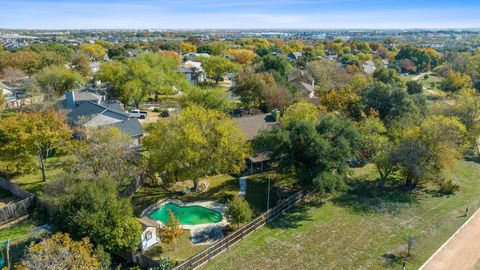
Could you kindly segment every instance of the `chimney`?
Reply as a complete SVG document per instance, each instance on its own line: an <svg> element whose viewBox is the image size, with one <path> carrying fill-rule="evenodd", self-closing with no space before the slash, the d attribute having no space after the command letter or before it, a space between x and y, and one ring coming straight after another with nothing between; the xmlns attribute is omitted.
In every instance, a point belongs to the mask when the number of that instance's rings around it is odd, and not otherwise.
<svg viewBox="0 0 480 270"><path fill-rule="evenodd" d="M74 91L69 91L65 94L66 100L66 107L69 109L74 109L75 107L75 98Z"/></svg>

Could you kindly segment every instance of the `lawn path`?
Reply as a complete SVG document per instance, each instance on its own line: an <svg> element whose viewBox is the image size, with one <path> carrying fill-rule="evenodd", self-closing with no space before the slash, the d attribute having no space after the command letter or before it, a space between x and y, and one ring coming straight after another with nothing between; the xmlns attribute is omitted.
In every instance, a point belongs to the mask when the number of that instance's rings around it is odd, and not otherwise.
<svg viewBox="0 0 480 270"><path fill-rule="evenodd" d="M480 210L477 210L473 216L456 232L452 236L447 242L438 249L420 269L421 270L434 270L451 269L462 270L473 269L480 258Z"/></svg>

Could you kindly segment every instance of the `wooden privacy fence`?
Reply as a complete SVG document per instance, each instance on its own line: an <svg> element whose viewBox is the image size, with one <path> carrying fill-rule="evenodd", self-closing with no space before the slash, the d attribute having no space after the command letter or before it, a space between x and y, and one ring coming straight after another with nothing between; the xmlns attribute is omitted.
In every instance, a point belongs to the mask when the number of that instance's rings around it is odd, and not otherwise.
<svg viewBox="0 0 480 270"><path fill-rule="evenodd" d="M211 246L205 250L195 255L186 261L175 267L174 270L192 270L197 268L206 263L219 254L223 252L233 245L241 240L246 236L278 217L278 216L294 206L299 205L305 196L312 193L315 189L312 187L302 191L298 191L285 200L282 201L277 205L234 232L222 239L216 242Z"/></svg>
<svg viewBox="0 0 480 270"><path fill-rule="evenodd" d="M2 208L0 208L0 224L3 224L20 217L27 215L32 207L34 206L34 196L9 204Z"/></svg>
<svg viewBox="0 0 480 270"><path fill-rule="evenodd" d="M143 176L145 175L141 175L139 176L134 178L133 182L123 191L121 193L121 197L127 197L131 196L146 183L145 182L146 177Z"/></svg>
<svg viewBox="0 0 480 270"><path fill-rule="evenodd" d="M3 178L0 178L0 188L10 191L12 194L21 199L33 198L31 203L32 205L30 206L35 206L39 208L44 209L49 217L53 216L55 212L55 207L33 194L24 190L16 184L12 183L7 180Z"/></svg>

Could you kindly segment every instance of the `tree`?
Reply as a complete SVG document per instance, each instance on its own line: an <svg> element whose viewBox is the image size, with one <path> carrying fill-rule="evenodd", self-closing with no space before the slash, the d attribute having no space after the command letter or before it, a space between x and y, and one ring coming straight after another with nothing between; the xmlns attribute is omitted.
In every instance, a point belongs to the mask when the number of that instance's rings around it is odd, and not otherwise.
<svg viewBox="0 0 480 270"><path fill-rule="evenodd" d="M84 43L80 45L80 50L88 54L90 57L95 58L103 57L107 55L107 52L104 47L103 48L100 44L96 44Z"/></svg>
<svg viewBox="0 0 480 270"><path fill-rule="evenodd" d="M291 122L286 128L276 128L270 131L263 131L254 142L254 148L259 151L268 151L272 152L272 157L277 157L280 161L279 170L290 172L293 171L302 183L306 185L311 184L313 179L323 172L334 173L344 175L348 165L347 160L357 156L360 144L360 137L353 123L349 120L340 118L330 114L321 117L318 124L310 122L300 121Z"/></svg>
<svg viewBox="0 0 480 270"><path fill-rule="evenodd" d="M246 107L251 108L258 108L264 102L263 93L266 88L272 87L276 85L275 79L271 73L256 73L251 69L246 69L238 74L236 80L235 94L239 96L241 101Z"/></svg>
<svg viewBox="0 0 480 270"><path fill-rule="evenodd" d="M235 196L232 201L227 204L227 208L225 212L225 215L227 219L232 225L236 225L238 227L242 224L247 222L251 220L253 216L253 212L249 204L243 197Z"/></svg>
<svg viewBox="0 0 480 270"><path fill-rule="evenodd" d="M468 133L468 139L471 145L475 145L480 129L479 123L480 117L480 96L475 89L461 89L454 97L454 103L446 108L446 115L449 116L458 117L458 118L466 128Z"/></svg>
<svg viewBox="0 0 480 270"><path fill-rule="evenodd" d="M345 71L345 69L341 67L341 65L331 60L320 60L307 63L307 68L306 68L309 73L314 78L317 85L318 92L321 93L336 89L349 82L351 75Z"/></svg>
<svg viewBox="0 0 480 270"><path fill-rule="evenodd" d="M4 94L3 95L3 91L0 91L0 109L1 111L4 107L6 103L6 98Z"/></svg>
<svg viewBox="0 0 480 270"><path fill-rule="evenodd" d="M381 68L376 69L373 75L373 78L377 81L387 84L395 85L401 87L405 86L403 80L399 77L397 72L394 69L381 67Z"/></svg>
<svg viewBox="0 0 480 270"><path fill-rule="evenodd" d="M13 83L17 82L22 79L26 77L26 75L22 70L8 66L9 67L5 67L2 71L2 75L5 81L10 82L8 83Z"/></svg>
<svg viewBox="0 0 480 270"><path fill-rule="evenodd" d="M280 121L283 127L287 127L291 123L300 121L304 121L313 123L317 123L320 117L320 111L318 107L312 103L305 101L300 101L291 105L286 108Z"/></svg>
<svg viewBox="0 0 480 270"><path fill-rule="evenodd" d="M348 84L342 86L338 89L333 89L323 93L319 98L319 103L324 107L330 112L340 112L350 117L355 118L359 118L361 114L363 105L361 102L361 96Z"/></svg>
<svg viewBox="0 0 480 270"><path fill-rule="evenodd" d="M196 52L197 50L196 46L193 44L191 43L183 42L181 43L182 51L185 52Z"/></svg>
<svg viewBox="0 0 480 270"><path fill-rule="evenodd" d="M194 189L198 187L199 178L224 173L239 173L244 166L249 149L245 136L228 116L221 112L200 107L195 104L184 109L177 117L166 121L159 121L151 127L150 134L145 140L145 147L150 150L149 165L151 171L160 175L165 182L190 179L194 180Z"/></svg>
<svg viewBox="0 0 480 270"><path fill-rule="evenodd" d="M385 120L388 122L403 115L409 114L412 117L424 113L426 109L424 97L417 95L410 95L403 89L390 85L382 83L374 83L374 85L364 91L362 99L365 106L364 108L367 113L372 110L374 110L378 112L380 119Z"/></svg>
<svg viewBox="0 0 480 270"><path fill-rule="evenodd" d="M36 81L43 90L48 93L52 93L52 92L58 96L64 95L67 91L72 90L77 87L83 84L84 80L81 74L76 71L73 71L63 66L50 66L43 69L38 73L35 76Z"/></svg>
<svg viewBox="0 0 480 270"><path fill-rule="evenodd" d="M194 104L201 106L205 108L210 109L222 111L227 113L233 110L234 106L233 102L230 98L227 92L222 89L218 88L211 88L203 89L195 87L190 90L184 98L183 101L184 106L187 107Z"/></svg>
<svg viewBox="0 0 480 270"><path fill-rule="evenodd" d="M444 79L442 80L441 85L442 90L452 92L457 92L463 89L472 88L472 83L471 79L468 75L459 73L452 70L447 70L447 71L444 75Z"/></svg>
<svg viewBox="0 0 480 270"><path fill-rule="evenodd" d="M0 151L0 159L8 164L7 167L13 172L31 172L35 170L35 160L37 160L42 173L42 179L46 182L46 159L53 154L60 154L66 152L69 148L73 134L70 128L61 115L55 111L51 110L44 111L46 112L17 113L4 118L0 120Z"/></svg>
<svg viewBox="0 0 480 270"><path fill-rule="evenodd" d="M70 238L68 234L60 233L55 233L52 237L45 239L38 243L33 243L27 248L24 256L21 262L15 266L15 269L23 270L32 269L44 269L61 270L65 269L78 270L84 269L93 270L102 269L99 261L95 256L93 247L88 238L84 238L80 241L75 241Z"/></svg>
<svg viewBox="0 0 480 270"><path fill-rule="evenodd" d="M120 98L123 103L128 104L132 99L137 107L151 95L155 95L155 99L158 100L158 95L165 94L172 94L174 87L184 90L188 90L189 84L185 77L182 73L176 72L177 62L170 57L149 53L145 54L141 54L134 58L126 59L122 61L111 61L102 64L97 77L101 80L107 82L113 87L116 95Z"/></svg>
<svg viewBox="0 0 480 270"><path fill-rule="evenodd" d="M409 81L408 81L406 85L407 85L407 91L410 95L419 94L423 92L423 85L422 83L418 81L411 80Z"/></svg>
<svg viewBox="0 0 480 270"><path fill-rule="evenodd" d="M122 133L118 128L98 128L89 132L85 141L84 139L85 146L80 148L75 151L77 158L79 162L76 166L77 171L92 172L90 178L107 177L115 180L118 187L132 179L137 175L141 173L136 165L139 161L134 149L132 147L132 141L129 135Z"/></svg>
<svg viewBox="0 0 480 270"><path fill-rule="evenodd" d="M179 219L175 217L170 209L168 209L168 212L169 218L161 229L162 243L173 246L173 249L175 249L175 244L178 239L178 238L182 233L182 228L181 230Z"/></svg>
<svg viewBox="0 0 480 270"><path fill-rule="evenodd" d="M262 58L262 70L265 71L270 72L274 72L278 73L281 77L285 77L289 74L288 73L292 68L292 67L289 60L285 57L267 55L263 57Z"/></svg>
<svg viewBox="0 0 480 270"><path fill-rule="evenodd" d="M426 181L432 181L439 178L444 171L452 166L456 160L461 156L465 149L465 139L466 131L465 127L458 119L449 117L439 116L432 116L425 119L420 122L412 120L399 120L395 125L392 131L396 150L395 149L396 160L407 187L414 188L419 184Z"/></svg>
<svg viewBox="0 0 480 270"><path fill-rule="evenodd" d="M271 87L267 87L263 89L262 94L264 101L263 105L266 111L272 111L273 109L277 109L283 111L289 104L293 102L293 96L289 90L285 87L279 84L275 84L275 85Z"/></svg>
<svg viewBox="0 0 480 270"><path fill-rule="evenodd" d="M417 69L417 68L414 62L409 59L403 59L401 60L400 60L399 64L398 64L401 70L408 73L415 73Z"/></svg>
<svg viewBox="0 0 480 270"><path fill-rule="evenodd" d="M237 62L238 64L245 65L249 64L253 61L256 56L257 55L253 52L249 50L239 49L230 49L225 51L225 54L229 55L233 57L233 61Z"/></svg>
<svg viewBox="0 0 480 270"><path fill-rule="evenodd" d="M133 211L129 200L124 198L120 198L117 192L117 187L113 180L104 177L90 180L76 181L67 187L65 193L58 197L56 204L57 208L54 221L56 226L78 238L85 237L89 237L110 252L115 252L136 249L140 241L141 230L141 226L137 219L133 216Z"/></svg>
<svg viewBox="0 0 480 270"><path fill-rule="evenodd" d="M22 51L24 50L13 53L5 54L0 60L0 69L4 69L6 67L10 67L22 70L24 72L29 75L36 73L41 67L41 57L39 53L31 51Z"/></svg>
<svg viewBox="0 0 480 270"><path fill-rule="evenodd" d="M236 72L239 68L238 64L236 64L229 60L223 57L217 56L213 56L209 57L197 57L197 60L201 62L203 67L207 73L209 77L213 78L215 81L216 86L222 77L223 78L227 73L231 73Z"/></svg>
<svg viewBox="0 0 480 270"><path fill-rule="evenodd" d="M72 59L72 63L73 69L81 74L85 77L89 77L93 75L92 74L90 66L90 61L89 57L82 55L77 55Z"/></svg>

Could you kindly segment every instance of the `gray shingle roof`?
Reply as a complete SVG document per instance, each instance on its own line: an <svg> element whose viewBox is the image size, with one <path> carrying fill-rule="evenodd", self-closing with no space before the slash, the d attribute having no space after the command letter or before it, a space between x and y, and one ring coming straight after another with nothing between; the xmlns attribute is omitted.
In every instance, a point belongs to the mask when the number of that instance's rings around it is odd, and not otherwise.
<svg viewBox="0 0 480 270"><path fill-rule="evenodd" d="M248 140L253 140L259 134L261 130L266 129L271 129L277 124L271 114L261 114L257 115L234 118L234 120L237 124L240 129L246 134Z"/></svg>
<svg viewBox="0 0 480 270"><path fill-rule="evenodd" d="M92 102L83 102L77 107L68 113L67 112L67 117L77 125L94 127L105 126L112 126L131 136L139 136L143 134L143 131L140 123L137 118L132 118L124 112L120 111Z"/></svg>

